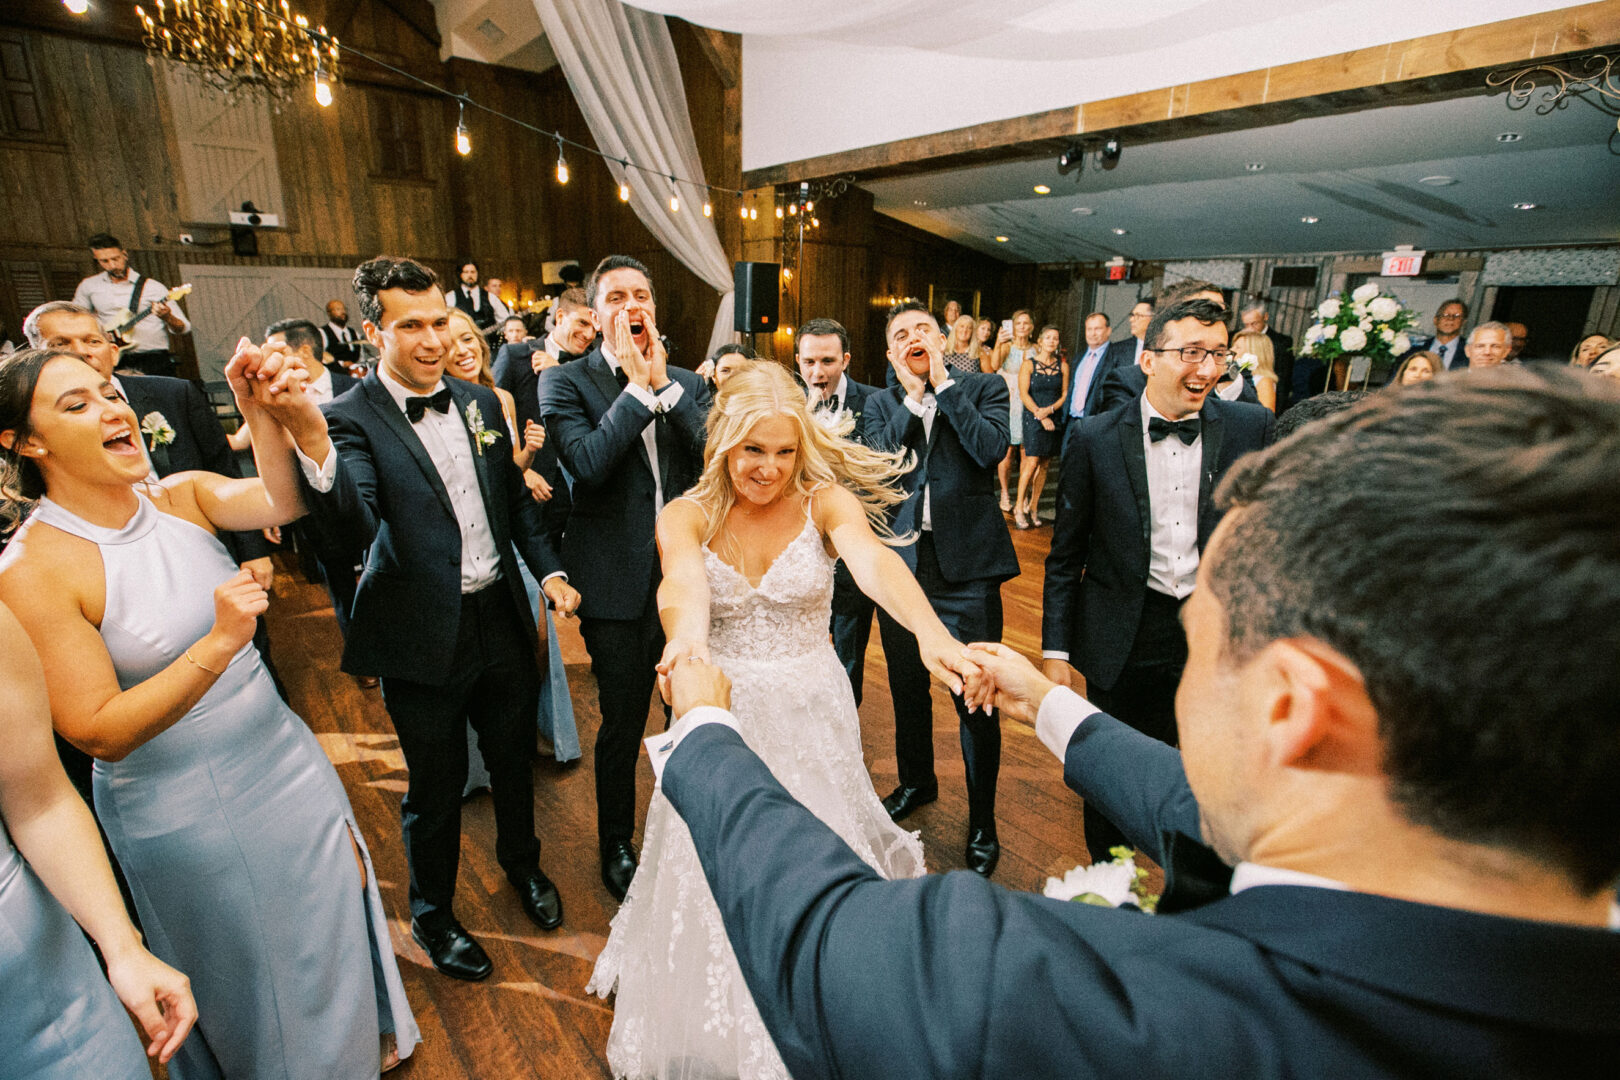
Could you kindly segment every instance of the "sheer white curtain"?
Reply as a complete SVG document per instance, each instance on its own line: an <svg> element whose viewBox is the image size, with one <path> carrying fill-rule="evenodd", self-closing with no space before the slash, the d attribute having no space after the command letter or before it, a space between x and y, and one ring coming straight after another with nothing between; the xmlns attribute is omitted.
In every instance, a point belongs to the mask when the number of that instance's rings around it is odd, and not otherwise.
<svg viewBox="0 0 1620 1080"><path fill-rule="evenodd" d="M543 28L599 149L609 157L608 166L616 181L630 185L630 205L658 241L721 296L708 351L733 338L733 269L720 243L713 219L701 213L707 190L678 180L703 181L705 177L696 145L677 59L664 17L625 6L616 0L533 0ZM654 171L622 167L621 159ZM677 198L679 210L671 209L671 197Z"/></svg>

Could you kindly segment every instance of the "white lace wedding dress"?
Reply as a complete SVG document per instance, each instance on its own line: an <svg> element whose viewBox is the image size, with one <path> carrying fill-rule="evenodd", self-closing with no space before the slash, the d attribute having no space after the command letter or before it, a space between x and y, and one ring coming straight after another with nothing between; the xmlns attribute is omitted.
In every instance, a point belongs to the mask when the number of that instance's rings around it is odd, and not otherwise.
<svg viewBox="0 0 1620 1080"><path fill-rule="evenodd" d="M790 793L832 828L859 856L887 879L920 876L925 869L918 835L900 829L887 817L866 770L852 690L827 637L834 570L815 525L810 521L768 569L757 589L705 547L704 558L711 597L710 653L732 682L732 708L743 737ZM686 827L662 793L655 791L648 812L640 865L587 989L604 997L617 986L615 1014L607 1050L614 1076L684 1080L715 1077L786 1078L787 1073L748 993Z"/></svg>

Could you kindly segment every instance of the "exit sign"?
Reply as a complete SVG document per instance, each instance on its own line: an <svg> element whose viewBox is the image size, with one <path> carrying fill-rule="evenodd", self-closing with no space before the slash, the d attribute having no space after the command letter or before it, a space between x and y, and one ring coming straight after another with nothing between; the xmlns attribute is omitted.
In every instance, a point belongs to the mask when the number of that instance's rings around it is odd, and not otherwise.
<svg viewBox="0 0 1620 1080"><path fill-rule="evenodd" d="M1426 251L1404 250L1384 254L1381 274L1386 277L1417 276L1420 272Z"/></svg>
<svg viewBox="0 0 1620 1080"><path fill-rule="evenodd" d="M1120 282L1130 280L1132 265L1128 263L1110 263L1105 265L1106 280L1113 282Z"/></svg>

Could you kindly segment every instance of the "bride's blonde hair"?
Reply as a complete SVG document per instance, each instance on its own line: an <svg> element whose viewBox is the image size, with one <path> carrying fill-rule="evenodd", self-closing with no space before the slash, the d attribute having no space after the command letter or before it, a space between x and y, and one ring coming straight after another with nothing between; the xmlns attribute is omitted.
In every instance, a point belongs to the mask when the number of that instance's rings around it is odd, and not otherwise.
<svg viewBox="0 0 1620 1080"><path fill-rule="evenodd" d="M805 392L779 364L767 361L753 364L732 374L719 390L708 417L703 469L697 483L684 494L701 508L705 516L704 543L714 540L736 499L727 468L727 456L761 420L778 416L792 420L799 433L798 448L787 490L805 496L828 483L846 487L860 500L874 531L887 542L897 541L887 522L888 510L906 499L898 479L911 467L909 452L884 453L845 438L855 425L849 416L830 429L812 417Z"/></svg>

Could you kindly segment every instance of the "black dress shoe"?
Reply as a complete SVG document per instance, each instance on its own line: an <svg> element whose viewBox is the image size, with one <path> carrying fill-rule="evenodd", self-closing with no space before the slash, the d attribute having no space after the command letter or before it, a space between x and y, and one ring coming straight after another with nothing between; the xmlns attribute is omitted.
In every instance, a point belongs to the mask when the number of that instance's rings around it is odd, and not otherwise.
<svg viewBox="0 0 1620 1080"><path fill-rule="evenodd" d="M524 911L533 922L543 929L552 930L561 925L563 917L562 903L557 888L542 871L536 869L529 873L509 879L517 893Z"/></svg>
<svg viewBox="0 0 1620 1080"><path fill-rule="evenodd" d="M968 868L986 878L990 877L999 862L1000 848L994 827L970 829L965 852L965 859Z"/></svg>
<svg viewBox="0 0 1620 1080"><path fill-rule="evenodd" d="M634 848L628 840L608 843L601 848L601 873L603 884L616 900L623 901L637 869L638 859Z"/></svg>
<svg viewBox="0 0 1620 1080"><path fill-rule="evenodd" d="M443 974L466 981L478 981L487 978L493 971L492 962L483 949L452 916L447 926L436 928L425 927L414 918L411 926L412 938L427 952L434 967Z"/></svg>
<svg viewBox="0 0 1620 1080"><path fill-rule="evenodd" d="M927 787L915 787L899 786L881 801L892 821L899 822L918 808L937 800L938 794L937 784Z"/></svg>

